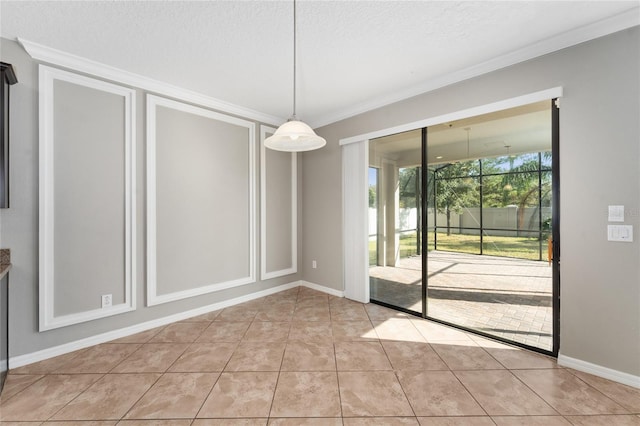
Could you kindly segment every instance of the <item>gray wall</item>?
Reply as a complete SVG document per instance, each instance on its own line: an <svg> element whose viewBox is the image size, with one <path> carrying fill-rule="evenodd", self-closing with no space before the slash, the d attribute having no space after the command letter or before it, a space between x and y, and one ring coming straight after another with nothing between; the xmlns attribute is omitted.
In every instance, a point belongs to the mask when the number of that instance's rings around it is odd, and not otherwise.
<svg viewBox="0 0 640 426"><path fill-rule="evenodd" d="M158 294L166 294L246 277L250 275L249 224L249 135L248 128L160 106L157 109L156 128L156 180L157 278Z"/></svg>
<svg viewBox="0 0 640 426"><path fill-rule="evenodd" d="M636 375L640 375L640 251L638 241L630 244L606 242L607 204L626 205L626 223L634 225L637 236L640 232L639 117L639 30L634 28L400 102L317 130L329 142L325 148L301 155L299 184L300 216L299 274L147 308L143 306L145 285L144 218L144 108L137 109L138 254L138 309L134 312L40 333L38 327L38 93L37 66L16 43L4 39L0 41L2 60L14 64L20 83L12 88L11 209L0 211L2 227L2 245L12 249L10 334L12 356L20 355L246 294L301 279L342 291L342 231L341 154L338 139L411 122L556 86L563 86L565 91L561 109L561 215L562 261L561 354ZM311 269L311 260L317 260L317 269Z"/></svg>
<svg viewBox="0 0 640 426"><path fill-rule="evenodd" d="M318 133L327 139L327 148L302 154L303 188L302 205L304 218L301 263L304 279L342 291L342 226L341 149L338 145L339 139L358 135L449 113L558 86L565 87L560 109L561 215L561 354L634 375L640 375L640 229L640 155L639 28L634 28L446 87L317 129ZM625 224L634 225L637 240L632 243L607 242L607 208L608 204L623 204L626 208ZM318 259L318 269L311 269L312 259Z"/></svg>
<svg viewBox="0 0 640 426"><path fill-rule="evenodd" d="M264 207L269 225L266 229L266 273L292 268L292 246L291 241L293 237L291 227L292 219L292 202L296 201L292 198L292 167L291 154L267 149L265 153L266 157L266 173L265 177L268 196ZM267 133L267 137L272 135Z"/></svg>
<svg viewBox="0 0 640 426"><path fill-rule="evenodd" d="M125 302L125 174L124 123L125 111L121 96L57 80L54 84L54 197L53 222L55 267L53 281L54 317L101 308L101 294L113 294L113 305ZM95 247L100 253L89 251L85 247ZM91 285L85 284L91 276Z"/></svg>
<svg viewBox="0 0 640 426"><path fill-rule="evenodd" d="M263 281L259 279L256 283L150 307L145 307L145 245L145 196L145 137L144 92L138 91L136 116L137 128L137 236L137 307L136 311L43 332L38 332L38 96L38 72L37 65L16 42L0 39L1 61L13 64L20 82L11 88L11 193L11 209L0 210L0 220L2 224L2 245L11 249L13 267L10 273L10 357L23 355L121 328L156 319L252 293L301 279L300 273ZM260 258L259 223L256 222L257 262ZM259 202L259 185L256 181L256 203ZM259 144L256 139L256 159L259 159ZM256 180L259 174L256 169ZM255 271L259 271L258 263Z"/></svg>

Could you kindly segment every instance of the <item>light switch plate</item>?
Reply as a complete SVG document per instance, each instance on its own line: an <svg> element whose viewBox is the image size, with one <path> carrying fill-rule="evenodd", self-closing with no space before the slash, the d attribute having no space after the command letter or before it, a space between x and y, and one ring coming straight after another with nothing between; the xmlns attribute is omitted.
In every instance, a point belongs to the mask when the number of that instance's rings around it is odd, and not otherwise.
<svg viewBox="0 0 640 426"><path fill-rule="evenodd" d="M608 241L629 242L633 242L633 225L608 225Z"/></svg>
<svg viewBox="0 0 640 426"><path fill-rule="evenodd" d="M608 208L608 221L611 222L624 222L624 205L609 205Z"/></svg>

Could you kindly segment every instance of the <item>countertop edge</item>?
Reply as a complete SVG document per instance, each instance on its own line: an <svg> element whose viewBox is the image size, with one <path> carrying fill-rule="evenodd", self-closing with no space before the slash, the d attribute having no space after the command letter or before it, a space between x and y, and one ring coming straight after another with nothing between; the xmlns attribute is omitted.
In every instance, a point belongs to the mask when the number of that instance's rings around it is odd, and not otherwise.
<svg viewBox="0 0 640 426"><path fill-rule="evenodd" d="M4 265L0 265L0 280L4 278L8 273L11 268L12 265L10 264L2 264Z"/></svg>

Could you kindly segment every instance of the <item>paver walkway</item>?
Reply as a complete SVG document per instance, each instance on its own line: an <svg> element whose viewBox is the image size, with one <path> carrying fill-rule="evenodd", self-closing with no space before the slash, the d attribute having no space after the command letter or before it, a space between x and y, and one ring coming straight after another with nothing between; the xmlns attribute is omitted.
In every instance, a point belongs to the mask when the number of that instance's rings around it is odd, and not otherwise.
<svg viewBox="0 0 640 426"><path fill-rule="evenodd" d="M428 253L428 316L543 349L551 350L552 340L552 268L546 262L438 251ZM396 267L371 267L369 271L371 279L371 298L377 300L421 313L422 278L421 273L421 255L402 259Z"/></svg>

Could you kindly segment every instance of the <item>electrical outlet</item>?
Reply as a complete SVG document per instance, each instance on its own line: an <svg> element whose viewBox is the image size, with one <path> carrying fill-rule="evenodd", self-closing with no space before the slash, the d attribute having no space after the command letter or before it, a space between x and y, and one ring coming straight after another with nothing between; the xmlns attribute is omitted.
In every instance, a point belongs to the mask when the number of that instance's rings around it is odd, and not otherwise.
<svg viewBox="0 0 640 426"><path fill-rule="evenodd" d="M317 264L316 260L313 260L312 263L312 268L315 268L313 269L317 268Z"/></svg>
<svg viewBox="0 0 640 426"><path fill-rule="evenodd" d="M112 294L108 294L106 295L102 295L101 300L102 298L102 308L112 307Z"/></svg>

